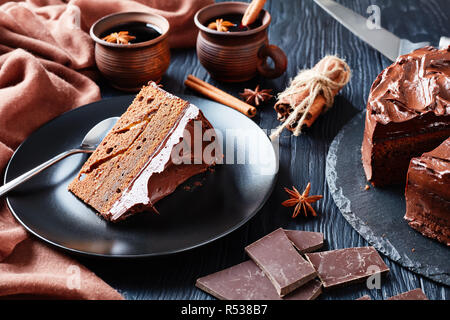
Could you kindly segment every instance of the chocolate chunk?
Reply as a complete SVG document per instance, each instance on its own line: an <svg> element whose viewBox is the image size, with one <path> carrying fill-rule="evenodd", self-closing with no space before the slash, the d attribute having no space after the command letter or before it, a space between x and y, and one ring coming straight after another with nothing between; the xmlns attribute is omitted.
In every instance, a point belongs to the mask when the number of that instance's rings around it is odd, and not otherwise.
<svg viewBox="0 0 450 320"><path fill-rule="evenodd" d="M321 248L324 242L324 238L322 233L315 232L311 232L295 230L284 230L287 236L292 243L297 249L302 254L315 251Z"/></svg>
<svg viewBox="0 0 450 320"><path fill-rule="evenodd" d="M246 252L251 258L264 272L275 287L280 296L284 296L316 277L317 273L309 262L306 261L295 249L283 230L280 228L250 245L245 248Z"/></svg>
<svg viewBox="0 0 450 320"><path fill-rule="evenodd" d="M372 275L380 273L381 274L390 271L376 250L372 247L362 247L360 248L352 248L314 253L307 253L306 257L313 265L318 272L320 278L325 288L330 288L356 282L361 282Z"/></svg>
<svg viewBox="0 0 450 320"><path fill-rule="evenodd" d="M363 296L355 300L372 300L370 296L366 295Z"/></svg>
<svg viewBox="0 0 450 320"><path fill-rule="evenodd" d="M256 264L251 260L204 277L197 279L196 286L201 289L219 299L224 300L314 300L321 292L321 283L317 280L312 280L285 297L281 298L270 281Z"/></svg>
<svg viewBox="0 0 450 320"><path fill-rule="evenodd" d="M422 290L423 289L417 289L407 292L388 298L387 300L429 300Z"/></svg>

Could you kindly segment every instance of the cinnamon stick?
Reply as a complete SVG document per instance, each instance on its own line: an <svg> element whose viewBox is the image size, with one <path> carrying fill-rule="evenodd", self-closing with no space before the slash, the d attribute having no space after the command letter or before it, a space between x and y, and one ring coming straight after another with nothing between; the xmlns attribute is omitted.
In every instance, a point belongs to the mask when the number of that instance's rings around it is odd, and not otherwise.
<svg viewBox="0 0 450 320"><path fill-rule="evenodd" d="M265 4L266 0L253 0L248 7L245 12L241 24L245 27L254 23L257 19L261 10L262 10Z"/></svg>
<svg viewBox="0 0 450 320"><path fill-rule="evenodd" d="M254 117L256 114L256 108L223 91L204 81L192 75L188 75L187 79L185 81L185 85L191 89L209 98L210 99L228 106L244 114L249 117Z"/></svg>

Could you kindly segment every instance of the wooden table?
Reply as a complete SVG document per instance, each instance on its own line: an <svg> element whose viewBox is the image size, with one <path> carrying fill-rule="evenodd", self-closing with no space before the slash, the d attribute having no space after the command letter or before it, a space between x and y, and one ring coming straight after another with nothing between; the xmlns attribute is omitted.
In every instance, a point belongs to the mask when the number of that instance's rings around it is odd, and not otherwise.
<svg viewBox="0 0 450 320"><path fill-rule="evenodd" d="M281 92L300 69L309 68L327 54L336 54L346 59L353 72L351 81L336 99L334 107L324 116L320 118L306 134L296 137L286 134L281 138L279 178L272 195L264 207L250 222L231 234L206 246L174 256L143 260L108 260L75 257L129 299L214 299L194 286L196 278L227 268L247 259L243 247L279 227L323 232L329 249L336 249L368 245L366 241L352 228L342 216L332 199L326 182L325 171L325 160L330 143L342 127L357 113L364 110L371 85L378 74L390 64L389 60L357 38L334 20L311 0L269 0L265 6L273 16L269 34L271 43L279 46L286 52L289 60L288 70L283 76L275 80L255 79L247 83L229 85L214 81L199 63L194 49L182 50L173 50L171 66L162 80L165 89L176 94L194 94L182 84L188 74L193 74L236 96L246 88L254 88L258 83L263 88L272 88L276 92ZM340 0L339 2L363 15L369 16L366 12L369 5L376 4L381 8L381 25L399 36L415 42L430 40L436 45L443 33L450 24L450 2L446 0ZM430 299L450 299L450 288L437 284L411 272L383 257L391 271L387 278L383 278L381 290L368 290L364 284L336 290L321 295L319 299L354 299L366 294L377 300L421 287ZM282 187L294 185L303 189L310 180L312 184L311 194L322 194L325 198L317 204L318 218L291 218L291 210L280 205L287 197ZM262 108L255 120L262 128L271 129L279 125L271 103ZM104 98L124 94L114 90L105 83L100 83Z"/></svg>

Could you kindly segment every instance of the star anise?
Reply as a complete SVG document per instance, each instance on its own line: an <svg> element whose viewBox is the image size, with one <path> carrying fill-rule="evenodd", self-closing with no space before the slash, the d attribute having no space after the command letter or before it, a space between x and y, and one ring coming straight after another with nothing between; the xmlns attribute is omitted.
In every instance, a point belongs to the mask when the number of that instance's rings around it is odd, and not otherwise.
<svg viewBox="0 0 450 320"><path fill-rule="evenodd" d="M247 103L255 106L259 106L260 104L265 102L269 100L274 96L272 94L271 96L272 89L263 89L261 90L259 84L255 89L255 90L248 89L244 89L244 92L239 94L246 102Z"/></svg>
<svg viewBox="0 0 450 320"><path fill-rule="evenodd" d="M290 199L283 202L282 205L286 207L291 207L295 206L294 212L292 217L294 218L298 216L299 213L303 211L306 218L309 210L313 216L317 216L317 215L311 204L323 198L323 196L319 195L313 196L309 196L311 185L309 182L305 190L302 194L293 186L293 190L287 189L289 188L284 188L285 190L291 197Z"/></svg>
<svg viewBox="0 0 450 320"><path fill-rule="evenodd" d="M222 19L216 19L216 21L209 24L208 27L208 28L222 32L227 32L229 27L232 27L237 26L231 22L227 21L225 21Z"/></svg>
<svg viewBox="0 0 450 320"><path fill-rule="evenodd" d="M103 40L111 43L122 44L129 44L129 41L136 39L136 37L131 35L130 36L128 31L121 31L119 32L115 32L101 39Z"/></svg>

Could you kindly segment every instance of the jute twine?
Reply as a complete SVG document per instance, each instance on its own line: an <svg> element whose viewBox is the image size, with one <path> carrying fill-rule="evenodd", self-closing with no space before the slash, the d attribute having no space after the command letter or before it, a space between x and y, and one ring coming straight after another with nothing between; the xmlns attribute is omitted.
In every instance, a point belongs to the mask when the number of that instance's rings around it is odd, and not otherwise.
<svg viewBox="0 0 450 320"><path fill-rule="evenodd" d="M349 82L351 75L351 70L345 61L335 56L326 56L312 69L301 71L291 82L287 89L278 95L278 100L282 100L289 101L289 105L293 108L293 112L289 116L276 130L270 137L272 140L276 139L287 126L295 121L299 115L302 115L292 133L296 136L300 136L303 124L310 110L318 96L322 95L325 101L325 105L322 110L322 113L326 112L333 106L335 94ZM296 97L306 91L309 92L306 98L296 103Z"/></svg>

